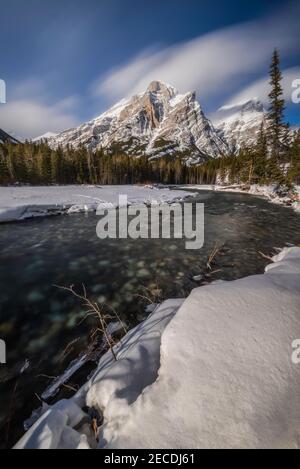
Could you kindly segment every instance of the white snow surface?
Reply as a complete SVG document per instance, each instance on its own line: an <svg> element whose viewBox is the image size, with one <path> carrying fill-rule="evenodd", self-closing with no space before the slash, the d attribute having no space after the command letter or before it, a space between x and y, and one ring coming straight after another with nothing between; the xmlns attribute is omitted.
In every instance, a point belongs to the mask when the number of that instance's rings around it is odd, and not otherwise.
<svg viewBox="0 0 300 469"><path fill-rule="evenodd" d="M117 207L119 195L127 195L129 203L133 204L148 203L171 203L192 195L188 192L155 187L150 185L144 186L125 185L115 186L79 186L52 186L44 187L22 186L0 187L0 222L6 222L22 220L29 218L51 215L62 213L70 213L86 211L95 211L98 207L107 208Z"/></svg>
<svg viewBox="0 0 300 469"><path fill-rule="evenodd" d="M49 131L42 135L37 137L32 140L34 142L39 142L44 140L48 140L48 139L56 137L57 133L51 132Z"/></svg>
<svg viewBox="0 0 300 469"><path fill-rule="evenodd" d="M264 275L257 275L231 282L220 282L195 289L186 300L169 300L160 306L141 324L127 334L116 350L118 361L114 362L109 351L101 360L97 370L91 380L70 401L63 401L50 408L15 447L20 448L65 448L92 447L116 449L149 448L298 448L300 444L300 366L292 362L292 342L300 337L300 248L285 248L267 268ZM100 430L98 446L84 422L81 408L86 404L103 412L104 422Z"/></svg>
<svg viewBox="0 0 300 469"><path fill-rule="evenodd" d="M230 104L225 105L220 107L218 111L232 111L232 109L235 109L243 107L246 105L248 105L250 103L259 103L259 101L258 97L251 97L253 98L248 98L238 102Z"/></svg>

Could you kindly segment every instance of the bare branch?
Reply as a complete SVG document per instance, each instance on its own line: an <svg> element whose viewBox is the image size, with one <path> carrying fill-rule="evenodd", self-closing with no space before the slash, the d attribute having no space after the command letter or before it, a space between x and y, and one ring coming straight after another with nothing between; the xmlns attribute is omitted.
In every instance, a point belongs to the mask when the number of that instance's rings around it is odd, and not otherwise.
<svg viewBox="0 0 300 469"><path fill-rule="evenodd" d="M67 287L60 286L54 285L58 288L71 294L81 301L82 305L87 309L86 314L79 324L82 324L88 317L92 317L97 318L99 322L99 326L93 332L91 338L93 339L98 331L103 334L107 345L111 351L112 355L116 361L118 359L114 350L114 342L110 336L107 331L108 325L108 321L117 320L122 326L122 328L126 334L127 332L121 319L113 308L109 306L113 314L111 315L104 311L102 307L100 307L98 303L90 300L87 295L87 290L84 284L82 284L82 293L76 291L74 285Z"/></svg>
<svg viewBox="0 0 300 469"><path fill-rule="evenodd" d="M258 251L258 255L259 253L263 258L268 260L269 261L273 263L274 262L272 258L273 257L271 257L267 255L266 255L260 251Z"/></svg>

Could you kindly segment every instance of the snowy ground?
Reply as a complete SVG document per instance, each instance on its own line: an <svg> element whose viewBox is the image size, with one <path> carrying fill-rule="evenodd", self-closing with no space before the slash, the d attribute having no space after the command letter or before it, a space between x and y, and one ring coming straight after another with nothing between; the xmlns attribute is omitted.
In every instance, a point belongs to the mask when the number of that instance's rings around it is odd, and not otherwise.
<svg viewBox="0 0 300 469"><path fill-rule="evenodd" d="M71 400L60 402L47 411L18 444L16 448L123 448L300 448L300 365L292 362L293 341L300 338L300 248L289 248L276 256L264 275L258 275L231 282L219 282L194 290L187 300L169 300L156 309L147 320L128 333L116 349L118 361L113 362L110 351L101 359L97 370L85 387ZM82 408L86 405L96 408L104 417L97 444Z"/></svg>
<svg viewBox="0 0 300 469"><path fill-rule="evenodd" d="M0 187L0 222L6 222L62 213L70 213L84 211L91 211L96 210L98 206L111 207L118 205L118 195L127 195L129 203L148 203L152 202L163 203L163 202L170 203L191 195L191 194L184 191L169 190L168 188L160 188L149 186L135 186L131 185L117 186L79 186L60 186L38 187L29 186L15 187Z"/></svg>

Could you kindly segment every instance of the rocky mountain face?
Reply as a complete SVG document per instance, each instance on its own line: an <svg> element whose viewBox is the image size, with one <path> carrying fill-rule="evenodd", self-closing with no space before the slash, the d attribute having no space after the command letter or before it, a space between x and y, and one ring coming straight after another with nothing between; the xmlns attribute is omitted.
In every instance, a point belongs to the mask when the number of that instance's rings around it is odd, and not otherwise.
<svg viewBox="0 0 300 469"><path fill-rule="evenodd" d="M216 131L212 124L206 117L196 99L195 93L180 94L171 86L154 80L145 92L122 101L97 118L74 129L67 130L48 140L50 145L56 147L70 145L76 147L82 144L91 149L103 148L109 150L118 150L134 156L145 154L152 158L157 158L168 155L182 155L189 163L203 161L211 157L215 158L228 153L228 145Z"/></svg>
<svg viewBox="0 0 300 469"><path fill-rule="evenodd" d="M47 135L47 139L51 147L71 145L76 148L82 145L93 150L102 148L112 152L119 151L134 156L147 155L152 159L171 155L182 156L188 164L201 162L211 158L217 158L223 155L235 153L244 145L250 145L255 143L262 122L265 118L265 113L262 103L255 99L235 105L221 107L215 116L214 125L204 114L200 105L197 101L195 93L180 94L171 86L155 80L149 86L145 92L123 100L98 117L73 129L68 130L56 135Z"/></svg>
<svg viewBox="0 0 300 469"><path fill-rule="evenodd" d="M242 146L255 144L260 130L261 124L265 121L266 115L264 108L261 102L257 99L253 99L236 105L224 106L219 109L215 116L214 123L216 129L220 137L227 142L231 154L237 152Z"/></svg>
<svg viewBox="0 0 300 469"><path fill-rule="evenodd" d="M11 136L1 129L0 130L0 143L5 143L9 142L17 144L19 141L13 137Z"/></svg>

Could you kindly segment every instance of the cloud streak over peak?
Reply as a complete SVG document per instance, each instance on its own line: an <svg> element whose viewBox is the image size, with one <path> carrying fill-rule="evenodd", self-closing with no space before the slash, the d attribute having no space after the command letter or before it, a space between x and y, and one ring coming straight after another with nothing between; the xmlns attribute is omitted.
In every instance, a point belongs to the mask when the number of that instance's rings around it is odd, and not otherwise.
<svg viewBox="0 0 300 469"><path fill-rule="evenodd" d="M196 90L200 100L225 101L225 96L232 95L239 89L244 88L259 77L266 73L271 54L275 46L279 48L284 57L294 56L299 46L295 40L298 35L298 19L300 15L300 6L292 3L292 7L279 11L275 14L261 20L238 25L218 30L192 40L172 46L146 50L125 64L101 77L93 85L93 94L106 98L111 102L120 98L140 92L145 89L152 80L161 80L173 85L182 92Z"/></svg>
<svg viewBox="0 0 300 469"><path fill-rule="evenodd" d="M158 80L171 84L181 93L195 91L205 113L211 115L222 105L243 98L262 97L265 101L268 69L274 47L280 48L283 69L287 74L299 72L300 35L299 30L300 5L298 0L263 2L256 0L237 3L232 0L199 1L195 0L166 0L153 7L153 2L139 2L135 0L111 0L107 2L88 0L84 8L79 0L52 0L52 2L32 0L28 3L12 0L4 5L2 11L5 20L0 31L0 43L4 45L2 53L1 74L7 85L7 105L0 105L0 127L20 137L31 138L47 131L61 131L96 117L121 99L146 90L151 81ZM293 124L299 122L298 109L295 104L287 113ZM12 19L17 26L14 31L10 26ZM286 85L287 97L291 94ZM285 84L290 78L289 74L285 79ZM36 16L37 7L40 13Z"/></svg>

